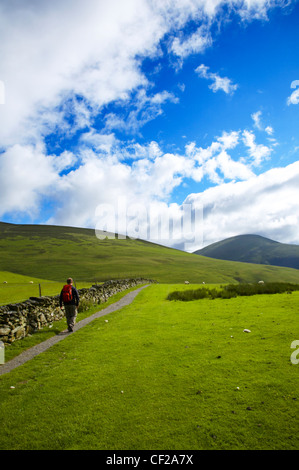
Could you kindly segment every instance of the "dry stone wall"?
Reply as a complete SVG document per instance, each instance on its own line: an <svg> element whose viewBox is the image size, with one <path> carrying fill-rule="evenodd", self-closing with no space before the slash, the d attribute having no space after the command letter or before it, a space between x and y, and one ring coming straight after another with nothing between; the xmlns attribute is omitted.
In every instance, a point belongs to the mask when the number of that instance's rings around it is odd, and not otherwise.
<svg viewBox="0 0 299 470"><path fill-rule="evenodd" d="M59 295L56 296L32 297L21 303L0 306L0 341L7 343L11 343L16 340L20 339L46 326L51 326L53 322L62 319L64 315L59 306ZM138 278L139 279L111 280L99 285L95 285L90 288L79 289L80 302L81 308L88 308L91 304L99 304L107 301L113 295L124 290L143 284L156 282L148 279Z"/></svg>

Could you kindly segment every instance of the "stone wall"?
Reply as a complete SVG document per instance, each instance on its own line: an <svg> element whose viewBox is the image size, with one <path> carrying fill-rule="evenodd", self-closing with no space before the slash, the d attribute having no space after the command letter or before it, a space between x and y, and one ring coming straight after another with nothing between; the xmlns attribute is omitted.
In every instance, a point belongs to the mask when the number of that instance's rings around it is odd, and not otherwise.
<svg viewBox="0 0 299 470"><path fill-rule="evenodd" d="M59 306L59 295L56 296L32 297L21 303L0 306L0 341L7 343L11 343L16 340L20 339L46 326L51 326L53 322L62 319L64 315ZM155 281L139 278L137 279L115 280L108 281L100 285L95 285L89 288L78 289L80 300L80 310L88 309L91 304L99 304L107 301L109 297L117 293L141 284L147 284Z"/></svg>

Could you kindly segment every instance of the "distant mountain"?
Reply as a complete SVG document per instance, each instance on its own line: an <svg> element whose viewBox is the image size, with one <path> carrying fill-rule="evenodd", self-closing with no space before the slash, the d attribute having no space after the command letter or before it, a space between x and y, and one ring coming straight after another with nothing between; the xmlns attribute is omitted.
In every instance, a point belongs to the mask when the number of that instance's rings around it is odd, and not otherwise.
<svg viewBox="0 0 299 470"><path fill-rule="evenodd" d="M200 255L216 259L225 260L236 261L277 266L289 267L299 269L299 245L284 244L258 235L241 235L233 237L214 243L200 250L195 251L194 253Z"/></svg>

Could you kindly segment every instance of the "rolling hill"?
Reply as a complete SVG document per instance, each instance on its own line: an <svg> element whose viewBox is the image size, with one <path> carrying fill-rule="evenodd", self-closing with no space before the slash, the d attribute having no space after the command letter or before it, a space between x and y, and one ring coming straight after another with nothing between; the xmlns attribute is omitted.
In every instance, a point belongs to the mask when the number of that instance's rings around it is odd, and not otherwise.
<svg viewBox="0 0 299 470"><path fill-rule="evenodd" d="M289 267L299 269L299 245L284 244L258 235L239 235L241 236L232 237L210 245L194 253L196 254L216 259L262 264L268 265Z"/></svg>
<svg viewBox="0 0 299 470"><path fill-rule="evenodd" d="M0 271L5 271L43 279L53 280L61 282L70 276L79 281L103 281L109 279L136 277L145 277L157 280L159 282L172 283L188 281L198 283L256 282L261 279L265 281L299 282L299 271L294 269L229 261L217 260L193 254L188 253L140 240L124 239L110 239L98 240L93 229L42 225L21 225L0 223Z"/></svg>

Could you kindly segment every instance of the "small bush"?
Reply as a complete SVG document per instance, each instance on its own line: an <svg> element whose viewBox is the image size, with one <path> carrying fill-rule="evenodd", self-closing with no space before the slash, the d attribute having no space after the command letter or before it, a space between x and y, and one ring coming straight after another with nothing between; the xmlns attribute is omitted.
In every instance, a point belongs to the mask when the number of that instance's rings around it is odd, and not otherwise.
<svg viewBox="0 0 299 470"><path fill-rule="evenodd" d="M168 295L167 300L191 301L206 298L214 299L218 298L227 299L233 298L239 296L247 296L265 294L274 294L287 292L290 293L299 290L299 284L281 283L275 282L277 283L251 284L230 284L226 286L221 286L221 290L205 288L199 288L194 290L178 291L173 292Z"/></svg>
<svg viewBox="0 0 299 470"><path fill-rule="evenodd" d="M88 310L94 306L95 305L93 301L91 300L82 299L79 304L78 311L78 313L84 312Z"/></svg>

